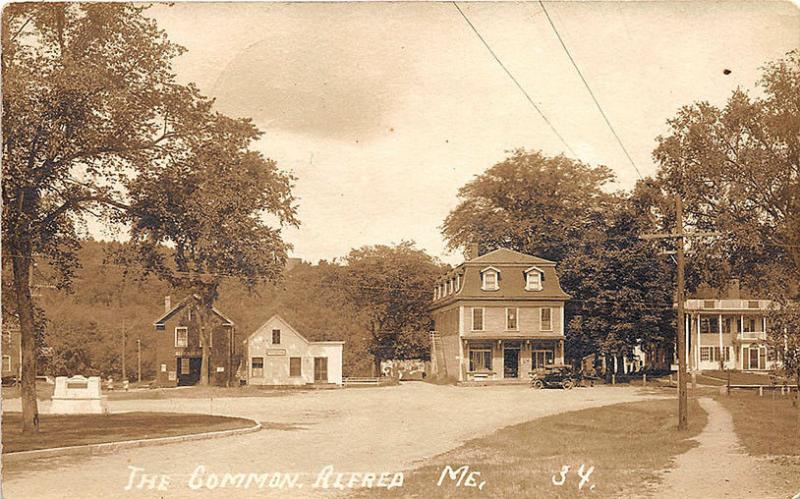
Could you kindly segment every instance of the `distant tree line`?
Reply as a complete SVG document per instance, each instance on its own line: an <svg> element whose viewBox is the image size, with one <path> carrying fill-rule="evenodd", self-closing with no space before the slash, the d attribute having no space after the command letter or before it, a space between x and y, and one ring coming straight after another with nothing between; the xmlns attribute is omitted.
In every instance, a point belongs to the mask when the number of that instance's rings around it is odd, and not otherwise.
<svg viewBox="0 0 800 499"><path fill-rule="evenodd" d="M274 314L280 314L310 340L345 340L343 371L345 376L371 375L375 364L384 359L401 358L429 358L428 333L431 325L427 308L434 279L443 271L441 265L408 241L397 245L368 247L354 250L341 261L298 264L286 272L280 283L259 282L250 290L235 279L222 279L216 306L233 319L238 330L248 335ZM164 296L171 295L173 304L181 299L186 290L176 290L157 278L143 275L141 268L123 266L114 256L127 249L128 243L82 240L76 255L82 264L76 268L71 293L44 288L37 299L46 317L41 341L40 372L52 375L100 375L122 380L123 327L126 333L126 375L131 382L137 378L137 340L141 340L143 381L151 380L155 375L155 334L153 323L164 311ZM33 285L52 283L53 270L44 265L37 267Z"/></svg>

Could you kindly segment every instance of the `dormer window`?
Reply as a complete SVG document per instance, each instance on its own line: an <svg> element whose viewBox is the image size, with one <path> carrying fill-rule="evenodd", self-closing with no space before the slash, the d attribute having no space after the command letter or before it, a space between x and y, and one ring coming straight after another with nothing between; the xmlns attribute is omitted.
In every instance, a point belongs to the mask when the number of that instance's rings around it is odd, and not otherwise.
<svg viewBox="0 0 800 499"><path fill-rule="evenodd" d="M482 286L483 290L491 291L499 289L499 270L492 267L488 267L481 272Z"/></svg>
<svg viewBox="0 0 800 499"><path fill-rule="evenodd" d="M543 274L542 270L536 267L532 267L524 271L526 283L525 288L528 291L541 291L543 288L542 284L543 278Z"/></svg>

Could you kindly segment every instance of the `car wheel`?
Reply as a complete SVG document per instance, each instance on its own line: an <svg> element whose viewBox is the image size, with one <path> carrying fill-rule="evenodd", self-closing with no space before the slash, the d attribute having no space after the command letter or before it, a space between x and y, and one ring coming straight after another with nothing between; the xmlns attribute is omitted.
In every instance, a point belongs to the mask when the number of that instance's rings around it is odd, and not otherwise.
<svg viewBox="0 0 800 499"><path fill-rule="evenodd" d="M562 384L562 385L565 390L569 390L573 388L574 384L575 383L571 380L565 380Z"/></svg>
<svg viewBox="0 0 800 499"><path fill-rule="evenodd" d="M534 380L531 384L531 388L536 389L541 389L544 387L544 383L540 380Z"/></svg>

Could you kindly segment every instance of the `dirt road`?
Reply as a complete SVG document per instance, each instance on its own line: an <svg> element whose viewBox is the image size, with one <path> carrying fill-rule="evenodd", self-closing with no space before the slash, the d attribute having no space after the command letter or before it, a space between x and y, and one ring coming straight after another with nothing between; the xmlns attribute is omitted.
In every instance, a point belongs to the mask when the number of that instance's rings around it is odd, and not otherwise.
<svg viewBox="0 0 800 499"><path fill-rule="evenodd" d="M67 497L71 498L222 497L229 499L267 495L295 496L327 494L337 491L312 487L321 470L332 463L336 472L381 473L408 469L418 461L456 447L468 439L488 434L502 427L562 412L645 399L634 388L602 387L570 390L531 390L523 386L477 387L438 386L424 383L410 383L396 387L353 389L314 392L271 398L190 399L119 401L109 403L112 411L161 411L196 412L242 416L261 421L267 429L252 434L213 440L125 450L114 454L84 458L65 458L8 466L3 471L4 497L15 499ZM303 489L256 490L252 482L250 488L238 487L231 480L226 487L207 488L228 474L244 473L247 477L276 472L297 473ZM167 476L170 483L163 490L124 490L132 472L131 467ZM200 465L204 467L203 478L190 482ZM144 482L145 486L160 483L160 476ZM191 488L190 484L202 484L202 493Z"/></svg>

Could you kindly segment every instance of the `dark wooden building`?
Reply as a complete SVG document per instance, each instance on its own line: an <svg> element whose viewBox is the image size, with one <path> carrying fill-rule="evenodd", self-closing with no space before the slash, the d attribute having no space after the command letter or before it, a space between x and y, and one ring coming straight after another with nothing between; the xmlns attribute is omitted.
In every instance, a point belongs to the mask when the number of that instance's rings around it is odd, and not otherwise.
<svg viewBox="0 0 800 499"><path fill-rule="evenodd" d="M165 297L165 313L154 322L157 337L155 357L157 374L156 381L159 386L182 386L198 384L201 376L202 353L200 338L200 331L196 315L196 308L199 303L199 296L189 295L175 305L171 306L170 297ZM242 338L238 338L234 322L214 307L213 312L213 327L209 336L210 348L208 367L210 384L221 386L228 386L235 383L234 375L237 371L241 357Z"/></svg>

